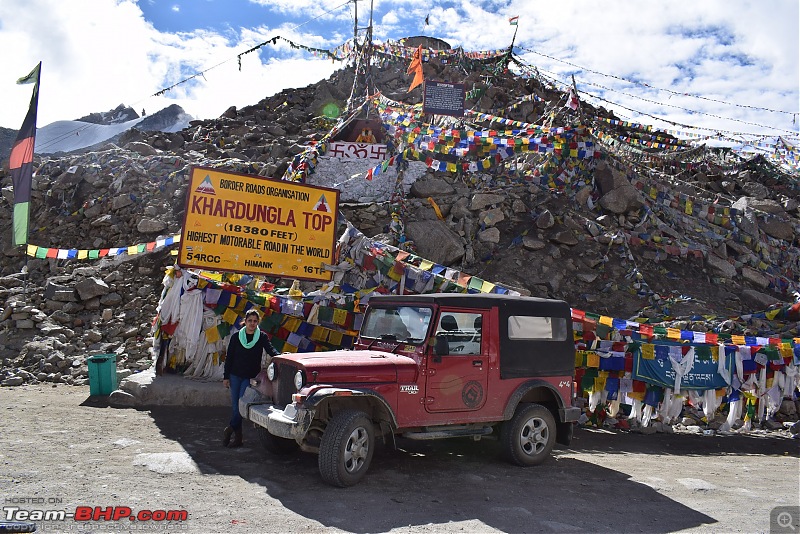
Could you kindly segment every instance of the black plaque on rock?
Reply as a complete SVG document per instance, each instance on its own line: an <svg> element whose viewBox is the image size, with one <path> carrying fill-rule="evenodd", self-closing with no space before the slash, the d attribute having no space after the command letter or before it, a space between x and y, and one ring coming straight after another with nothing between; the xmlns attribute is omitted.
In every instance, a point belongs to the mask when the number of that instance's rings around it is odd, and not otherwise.
<svg viewBox="0 0 800 534"><path fill-rule="evenodd" d="M465 88L464 84L440 82L436 81L425 81L424 86L423 109L424 113L429 114L447 115L460 117L464 115L465 99Z"/></svg>

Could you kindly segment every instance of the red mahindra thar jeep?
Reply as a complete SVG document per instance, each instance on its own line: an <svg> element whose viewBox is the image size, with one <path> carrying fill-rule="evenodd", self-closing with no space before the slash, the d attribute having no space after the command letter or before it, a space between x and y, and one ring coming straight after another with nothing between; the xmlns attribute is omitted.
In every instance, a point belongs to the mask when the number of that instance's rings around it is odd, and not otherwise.
<svg viewBox="0 0 800 534"><path fill-rule="evenodd" d="M395 435L421 440L457 437L481 438L499 429L499 437L506 459L521 466L537 465L545 460L556 442L569 445L580 410L571 406L575 355L569 305L562 301L488 294L429 294L371 297L355 350L286 354L274 358L267 371L268 382L257 389L250 387L238 406L243 417L255 424L265 449L278 455L300 449L319 454L319 470L324 481L335 486L352 486L364 476L372 460L376 435L391 438Z"/></svg>

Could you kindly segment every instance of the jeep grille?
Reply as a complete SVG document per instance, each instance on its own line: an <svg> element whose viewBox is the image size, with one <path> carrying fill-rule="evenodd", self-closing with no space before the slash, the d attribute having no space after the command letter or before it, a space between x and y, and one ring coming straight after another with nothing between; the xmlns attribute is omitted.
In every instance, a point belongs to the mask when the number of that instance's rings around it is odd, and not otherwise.
<svg viewBox="0 0 800 534"><path fill-rule="evenodd" d="M293 365L284 363L277 364L277 379L275 384L274 397L275 404L282 407L292 403L292 396L296 391L294 385L294 376L297 370Z"/></svg>

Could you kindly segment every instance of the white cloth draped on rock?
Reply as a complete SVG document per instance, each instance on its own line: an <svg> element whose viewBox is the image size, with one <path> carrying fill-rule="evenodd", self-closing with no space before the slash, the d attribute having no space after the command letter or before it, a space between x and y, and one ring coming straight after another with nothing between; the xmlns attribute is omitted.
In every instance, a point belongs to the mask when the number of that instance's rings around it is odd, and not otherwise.
<svg viewBox="0 0 800 534"><path fill-rule="evenodd" d="M216 328L220 323L220 318L211 310L207 308L203 309L202 325L202 329L200 333L196 351L191 364L183 375L212 381L222 380L224 372L224 363L218 356L225 346L222 338L210 344L204 332L211 328ZM215 363L215 353L218 357Z"/></svg>
<svg viewBox="0 0 800 534"><path fill-rule="evenodd" d="M170 346L170 352L178 355L182 353L187 360L194 357L202 327L203 315L203 292L195 286L197 282L188 277L183 277L184 292L180 299L179 321L173 336L173 340Z"/></svg>
<svg viewBox="0 0 800 534"><path fill-rule="evenodd" d="M182 281L184 277L176 278L167 274L164 278L162 282L165 288L162 299L157 308L158 313L162 324L171 323L177 321L179 313L181 293L183 286Z"/></svg>

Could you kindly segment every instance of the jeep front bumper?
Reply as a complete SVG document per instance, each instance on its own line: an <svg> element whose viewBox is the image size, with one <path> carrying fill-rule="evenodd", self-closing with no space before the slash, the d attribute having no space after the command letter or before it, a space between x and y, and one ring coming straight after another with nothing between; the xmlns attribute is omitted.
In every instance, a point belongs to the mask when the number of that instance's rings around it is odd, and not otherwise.
<svg viewBox="0 0 800 534"><path fill-rule="evenodd" d="M281 407L272 404L269 398L262 397L259 399L247 393L253 388L248 388L245 395L239 400L239 412L243 418L265 428L273 435L292 440L302 439L308 431L312 422L315 410L310 410L291 404Z"/></svg>

